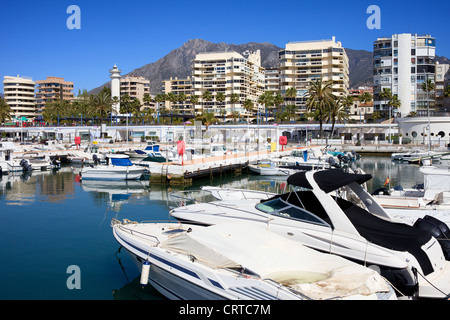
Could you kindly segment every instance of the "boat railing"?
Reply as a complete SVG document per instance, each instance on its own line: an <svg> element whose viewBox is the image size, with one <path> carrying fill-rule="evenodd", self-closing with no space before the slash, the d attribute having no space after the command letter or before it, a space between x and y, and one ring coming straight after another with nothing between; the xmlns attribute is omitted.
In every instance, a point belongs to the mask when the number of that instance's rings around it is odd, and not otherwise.
<svg viewBox="0 0 450 320"><path fill-rule="evenodd" d="M223 199L219 199L210 193L213 191L218 191L215 189L210 190L206 190L191 190L177 191L169 193L169 196L171 199L169 206L170 210L182 207L186 207L193 204L200 204L210 205L220 209L223 214L227 214L231 210L237 211L255 216L266 219L268 222L274 219L266 215L240 208L237 204L230 202L223 203L219 200L225 200ZM255 191L256 193L268 195L267 196L266 200L275 194L268 193L261 191ZM221 191L229 190L234 191L240 191L250 193L254 191L243 190L229 189L221 189ZM197 193L202 197L198 198L191 197L196 193ZM265 198L252 198L246 197L245 200L252 199L258 199L262 200ZM170 205L174 203L176 205Z"/></svg>
<svg viewBox="0 0 450 320"><path fill-rule="evenodd" d="M127 228L126 226L130 224L139 224L138 222L127 220L129 219L124 219L124 221L120 221L116 219L112 218L111 222L111 226L116 226L120 229L133 235L137 235L140 236L145 239L146 238L150 238L146 240L151 240L152 242L156 242L154 246L158 246L160 244L160 240L155 236L147 233L135 230L131 228ZM155 221L150 221L153 222Z"/></svg>

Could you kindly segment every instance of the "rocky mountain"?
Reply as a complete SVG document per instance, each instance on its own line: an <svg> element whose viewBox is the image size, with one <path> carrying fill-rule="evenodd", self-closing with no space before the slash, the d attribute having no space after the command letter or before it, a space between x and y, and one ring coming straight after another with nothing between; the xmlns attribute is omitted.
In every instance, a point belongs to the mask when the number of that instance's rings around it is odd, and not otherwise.
<svg viewBox="0 0 450 320"><path fill-rule="evenodd" d="M283 49L270 43L250 43L237 45L224 43L214 43L200 39L191 39L180 47L175 49L165 56L155 62L145 65L130 72L129 74L140 76L150 80L150 93L153 94L161 93L161 86L162 80L166 80L172 77L185 78L191 74L190 65L196 54L203 52L222 51L235 51L241 53L247 50L255 51L261 49L261 56L262 66L266 68L278 66L278 52ZM349 69L350 87L355 88L359 86L372 85L372 52L360 50L345 49L349 58ZM104 85L109 86L109 82L101 86L90 91L90 93L96 93L100 91ZM442 57L437 57L438 61L450 63L449 59Z"/></svg>

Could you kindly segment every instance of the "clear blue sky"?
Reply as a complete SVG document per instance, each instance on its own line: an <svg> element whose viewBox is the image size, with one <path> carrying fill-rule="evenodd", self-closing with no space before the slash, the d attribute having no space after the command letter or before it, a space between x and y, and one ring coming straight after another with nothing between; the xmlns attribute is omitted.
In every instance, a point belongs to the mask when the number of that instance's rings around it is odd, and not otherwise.
<svg viewBox="0 0 450 320"><path fill-rule="evenodd" d="M319 1L287 0L209 0L179 1L129 0L125 1L73 0L49 0L25 1L4 1L0 10L0 29L2 33L0 49L0 92L3 92L3 76L24 75L40 81L48 76L58 76L74 82L76 95L83 88L90 90L110 80L108 70L116 63L124 74L144 65L158 60L190 39L199 38L216 43L221 42L238 44L250 42L269 42L283 48L288 41L328 39L334 36L347 48L372 51L373 42L377 37L400 33L430 34L436 38L437 55L450 58L450 40L448 24L450 0L423 1L413 0L406 1L366 0ZM366 27L366 22L370 15L365 12L371 4L381 7L381 30L371 30ZM78 5L81 10L81 30L69 30L65 24L70 15L66 11L69 5Z"/></svg>

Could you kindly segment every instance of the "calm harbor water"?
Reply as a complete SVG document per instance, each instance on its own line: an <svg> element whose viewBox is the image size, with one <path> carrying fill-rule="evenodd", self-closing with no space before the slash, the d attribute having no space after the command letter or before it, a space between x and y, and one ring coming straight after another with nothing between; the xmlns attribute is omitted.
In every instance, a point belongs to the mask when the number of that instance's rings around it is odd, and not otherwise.
<svg viewBox="0 0 450 320"><path fill-rule="evenodd" d="M17 299L34 300L39 299L64 300L93 299L159 299L163 298L149 285L144 291L139 285L139 272L124 250L118 252L119 246L113 237L110 225L111 218L140 221L149 220L168 220L168 192L182 189L176 187L153 185L148 187L148 182L129 182L107 183L86 181L80 182L71 167L66 167L57 172L33 172L31 176L4 176L0 182L0 254L2 258L0 268L0 300ZM356 164L375 178L368 184L369 192L382 186L388 176L392 185L402 184L405 188L424 182L417 165L392 163L389 157L363 156ZM215 178L199 180L188 189L196 189L203 185L219 185L237 188L247 188L279 192L283 185L282 180L273 181L245 173L238 176L230 174ZM78 267L79 272L73 272L72 266ZM72 283L81 286L70 289Z"/></svg>

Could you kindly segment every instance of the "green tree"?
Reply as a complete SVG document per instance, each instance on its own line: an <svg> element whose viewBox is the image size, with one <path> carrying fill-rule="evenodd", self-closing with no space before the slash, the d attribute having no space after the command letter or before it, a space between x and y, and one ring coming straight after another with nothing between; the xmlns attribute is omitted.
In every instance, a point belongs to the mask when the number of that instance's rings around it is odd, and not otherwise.
<svg viewBox="0 0 450 320"><path fill-rule="evenodd" d="M352 99L348 99L353 97L349 96L341 96L339 97L335 97L332 102L329 106L329 111L327 117L326 115L326 120L331 122L332 126L330 136L330 140L333 136L335 126L336 122L343 123L348 122L350 118L349 113L349 106L352 105Z"/></svg>
<svg viewBox="0 0 450 320"><path fill-rule="evenodd" d="M215 99L220 105L220 113L222 114L226 114L225 106L224 103L226 99L226 97L224 93L222 92L218 92L215 97Z"/></svg>
<svg viewBox="0 0 450 320"><path fill-rule="evenodd" d="M285 91L285 96L290 102L291 107L287 107L287 112L289 116L290 120L291 119L292 111L295 115L296 110L295 101L295 99L297 95L297 91L295 88L291 87Z"/></svg>
<svg viewBox="0 0 450 320"><path fill-rule="evenodd" d="M267 113L268 109L272 109L271 108L274 104L274 96L272 91L265 91L258 99L258 103L263 104L264 106L266 117L266 124L267 122Z"/></svg>
<svg viewBox="0 0 450 320"><path fill-rule="evenodd" d="M372 95L368 92L363 92L359 97L358 95L358 100L359 100L361 104L365 104L371 101L372 101L373 96L372 98Z"/></svg>
<svg viewBox="0 0 450 320"><path fill-rule="evenodd" d="M328 111L330 106L334 100L334 96L332 92L332 81L323 82L323 78L317 78L319 79L312 80L309 85L308 88L306 104L307 111L313 112L317 111L319 116L319 120L320 128L319 127L320 136L322 136L322 131L323 121Z"/></svg>
<svg viewBox="0 0 450 320"><path fill-rule="evenodd" d="M247 123L249 123L249 116L251 112L253 109L254 104L253 103L250 99L246 99L243 104L244 108L247 112Z"/></svg>
<svg viewBox="0 0 450 320"><path fill-rule="evenodd" d="M92 102L93 114L98 115L99 115L101 119L101 123L103 123L103 120L106 115L110 112L112 112L112 101L110 93L108 90L103 90L98 93L99 94L93 95Z"/></svg>
<svg viewBox="0 0 450 320"><path fill-rule="evenodd" d="M230 102L232 105L232 111L235 111L235 104L239 102L239 94L238 94L235 93L231 94L230 98Z"/></svg>
<svg viewBox="0 0 450 320"><path fill-rule="evenodd" d="M196 119L202 121L202 125L203 123L206 127L206 130L208 130L209 125L210 125L218 121L219 120L215 117L214 113L206 111L201 115L197 116Z"/></svg>
<svg viewBox="0 0 450 320"><path fill-rule="evenodd" d="M0 124L2 124L7 121L10 120L11 120L12 116L10 115L14 112L13 111L4 99L0 98Z"/></svg>
<svg viewBox="0 0 450 320"><path fill-rule="evenodd" d="M202 97L203 102L202 103L202 115L204 112L204 108L205 102L209 102L213 100L213 96L211 92L207 90L203 92Z"/></svg>

